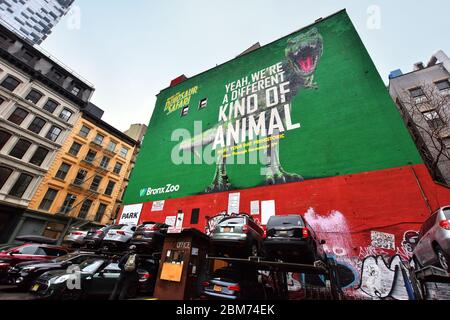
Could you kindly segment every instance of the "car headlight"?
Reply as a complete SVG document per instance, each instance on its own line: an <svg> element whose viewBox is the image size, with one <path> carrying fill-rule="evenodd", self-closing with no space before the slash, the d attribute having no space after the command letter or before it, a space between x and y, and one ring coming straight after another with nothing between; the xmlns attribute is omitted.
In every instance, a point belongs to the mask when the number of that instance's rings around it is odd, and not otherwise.
<svg viewBox="0 0 450 320"><path fill-rule="evenodd" d="M58 277L52 282L55 284L60 284L65 282L70 279L71 279L72 275L64 275L59 277Z"/></svg>

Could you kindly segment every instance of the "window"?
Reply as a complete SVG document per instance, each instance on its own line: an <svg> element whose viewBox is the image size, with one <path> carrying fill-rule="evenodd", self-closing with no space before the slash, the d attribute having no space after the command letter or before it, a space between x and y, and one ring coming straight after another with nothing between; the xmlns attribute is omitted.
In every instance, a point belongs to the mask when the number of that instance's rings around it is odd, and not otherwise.
<svg viewBox="0 0 450 320"><path fill-rule="evenodd" d="M87 171L82 169L80 169L75 179L74 184L79 186L83 184L87 175Z"/></svg>
<svg viewBox="0 0 450 320"><path fill-rule="evenodd" d="M122 147L120 152L120 156L124 158L126 158L128 154L129 150L127 148L123 147Z"/></svg>
<svg viewBox="0 0 450 320"><path fill-rule="evenodd" d="M46 138L54 142L57 140L62 131L62 129L58 127L54 126L49 130L49 131L46 136Z"/></svg>
<svg viewBox="0 0 450 320"><path fill-rule="evenodd" d="M31 62L33 59L34 58L32 54L31 55L28 51L24 51L26 52L23 52L22 57L25 62Z"/></svg>
<svg viewBox="0 0 450 320"><path fill-rule="evenodd" d="M93 142L98 145L102 145L103 144L104 136L100 134L97 134L97 135L94 140Z"/></svg>
<svg viewBox="0 0 450 320"><path fill-rule="evenodd" d="M123 164L122 164L118 162L116 162L113 172L116 174L120 174L121 170L122 170Z"/></svg>
<svg viewBox="0 0 450 320"><path fill-rule="evenodd" d="M49 152L49 150L45 148L41 147L38 147L36 151L30 161L30 163L35 165L37 166L41 166L47 156Z"/></svg>
<svg viewBox="0 0 450 320"><path fill-rule="evenodd" d="M19 254L26 255L35 255L39 253L40 249L38 245L28 245L30 246L26 246L19 249Z"/></svg>
<svg viewBox="0 0 450 320"><path fill-rule="evenodd" d="M68 122L73 114L70 110L66 109L64 109L59 116L59 118L63 120L64 121Z"/></svg>
<svg viewBox="0 0 450 320"><path fill-rule="evenodd" d="M35 104L37 104L39 101L43 96L44 95L35 90L31 90L28 94L25 99Z"/></svg>
<svg viewBox="0 0 450 320"><path fill-rule="evenodd" d="M187 116L189 111L189 106L184 106L181 111L181 117Z"/></svg>
<svg viewBox="0 0 450 320"><path fill-rule="evenodd" d="M196 208L197 209L192 209L191 218L190 224L198 224L199 220L200 209Z"/></svg>
<svg viewBox="0 0 450 320"><path fill-rule="evenodd" d="M105 195L111 196L115 187L116 183L112 181L109 181L109 182L105 191Z"/></svg>
<svg viewBox="0 0 450 320"><path fill-rule="evenodd" d="M19 107L15 109L15 110L10 116L8 119L10 121L18 125L22 125L21 124L28 115L29 113L25 110Z"/></svg>
<svg viewBox="0 0 450 320"><path fill-rule="evenodd" d="M20 139L11 151L9 155L16 158L21 159L22 159L26 152L27 152L31 145L31 142L28 141L23 139Z"/></svg>
<svg viewBox="0 0 450 320"><path fill-rule="evenodd" d="M0 85L10 91L13 91L19 86L20 82L20 81L15 78L11 76L7 76Z"/></svg>
<svg viewBox="0 0 450 320"><path fill-rule="evenodd" d="M202 99L199 104L199 109L203 109L206 108L208 103L208 99L206 98L204 99Z"/></svg>
<svg viewBox="0 0 450 320"><path fill-rule="evenodd" d="M11 134L11 133L4 131L0 131L0 150L4 147L9 140L12 135Z"/></svg>
<svg viewBox="0 0 450 320"><path fill-rule="evenodd" d="M98 189L101 183L102 179L102 177L100 176L95 176L91 184L90 189L92 191L98 191Z"/></svg>
<svg viewBox="0 0 450 320"><path fill-rule="evenodd" d="M89 134L91 129L83 125L81 129L80 130L79 135L86 138Z"/></svg>
<svg viewBox="0 0 450 320"><path fill-rule="evenodd" d="M102 219L105 213L107 207L108 206L102 203L99 204L101 205L99 205L95 219L95 221L100 222L101 222Z"/></svg>
<svg viewBox="0 0 450 320"><path fill-rule="evenodd" d="M91 163L95 160L97 153L96 151L90 150L89 151L85 158L85 161Z"/></svg>
<svg viewBox="0 0 450 320"><path fill-rule="evenodd" d="M411 95L411 97L415 98L420 97L425 95L425 93L424 93L422 88L418 87L418 88L411 89L409 90Z"/></svg>
<svg viewBox="0 0 450 320"><path fill-rule="evenodd" d="M75 85L72 89L71 93L76 96L78 96L79 92L80 94L81 89L78 87L76 86Z"/></svg>
<svg viewBox="0 0 450 320"><path fill-rule="evenodd" d="M437 129L441 128L444 124L444 122L436 111L432 111L428 112L424 112L423 114L426 120L432 129Z"/></svg>
<svg viewBox="0 0 450 320"><path fill-rule="evenodd" d="M108 166L110 162L110 158L109 158L105 156L102 159L101 164L100 162L100 167L104 169L108 169Z"/></svg>
<svg viewBox="0 0 450 320"><path fill-rule="evenodd" d="M69 154L74 155L72 156L77 156L82 146L82 145L76 142L74 142L71 147L69 151Z"/></svg>
<svg viewBox="0 0 450 320"><path fill-rule="evenodd" d="M19 177L9 193L9 195L14 197L21 198L24 194L34 177L30 175L25 173L22 173Z"/></svg>
<svg viewBox="0 0 450 320"><path fill-rule="evenodd" d="M53 189L49 188L44 197L39 207L39 209L45 211L49 211L55 199L58 192L58 190Z"/></svg>
<svg viewBox="0 0 450 320"><path fill-rule="evenodd" d="M440 91L449 90L450 88L450 83L448 79L447 80L439 81L435 83L437 87Z"/></svg>
<svg viewBox="0 0 450 320"><path fill-rule="evenodd" d="M61 213L66 214L70 212L77 198L78 197L72 194L68 194L66 197L66 198L61 209L60 210Z"/></svg>
<svg viewBox="0 0 450 320"><path fill-rule="evenodd" d="M43 109L51 113L53 113L59 105L56 101L49 99L43 107Z"/></svg>
<svg viewBox="0 0 450 320"><path fill-rule="evenodd" d="M410 91L411 98L414 99L415 103L419 104L424 102L427 101L427 98L422 88L418 87L419 88L415 88L408 91Z"/></svg>
<svg viewBox="0 0 450 320"><path fill-rule="evenodd" d="M7 167L0 166L0 189L3 188L4 185L11 175L13 171L13 170Z"/></svg>
<svg viewBox="0 0 450 320"><path fill-rule="evenodd" d="M92 205L92 200L86 199L83 203L80 210L78 218L85 219L87 216Z"/></svg>
<svg viewBox="0 0 450 320"><path fill-rule="evenodd" d="M58 171L55 176L57 178L63 180L65 180L69 171L71 167L72 166L66 163L62 163Z"/></svg>
<svg viewBox="0 0 450 320"><path fill-rule="evenodd" d="M36 117L29 126L28 129L29 130L37 134L39 134L46 123L47 122L43 119L39 117Z"/></svg>
<svg viewBox="0 0 450 320"><path fill-rule="evenodd" d="M108 151L115 152L116 146L117 148L117 143L113 142L115 141L110 141L107 148Z"/></svg>
<svg viewBox="0 0 450 320"><path fill-rule="evenodd" d="M61 73L60 74L57 70L56 71L53 67L52 70L51 74L53 78L57 81L60 81L62 78L63 77Z"/></svg>
<svg viewBox="0 0 450 320"><path fill-rule="evenodd" d="M44 251L44 255L54 257L59 257L66 256L67 254L67 252L63 250L51 248L45 247L40 248Z"/></svg>

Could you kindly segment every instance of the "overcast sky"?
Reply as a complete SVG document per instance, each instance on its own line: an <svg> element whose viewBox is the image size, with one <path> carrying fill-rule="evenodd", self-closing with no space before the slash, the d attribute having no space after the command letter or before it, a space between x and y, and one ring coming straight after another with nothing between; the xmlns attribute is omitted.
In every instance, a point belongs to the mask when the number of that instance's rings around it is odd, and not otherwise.
<svg viewBox="0 0 450 320"><path fill-rule="evenodd" d="M182 74L192 76L231 59L259 40L262 46L313 22L320 17L324 17L346 8L381 75L386 82L390 71L400 68L405 72L411 71L413 63L420 61L427 62L431 55L441 48L450 54L450 43L448 38L450 5L448 0L411 1L403 0L382 0L376 1L352 0L225 0L76 0L74 10L59 23L42 47L95 85L96 91L91 101L105 110L104 120L124 131L133 123L148 123L159 91L168 86L171 80Z"/></svg>

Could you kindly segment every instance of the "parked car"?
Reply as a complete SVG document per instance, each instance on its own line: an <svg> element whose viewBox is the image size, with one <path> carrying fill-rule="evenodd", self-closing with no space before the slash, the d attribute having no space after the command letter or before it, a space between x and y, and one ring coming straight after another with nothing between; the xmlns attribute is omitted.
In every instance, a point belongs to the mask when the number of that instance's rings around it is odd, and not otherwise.
<svg viewBox="0 0 450 320"><path fill-rule="evenodd" d="M136 246L139 251L162 251L163 243L169 227L168 225L162 223L150 222L146 222L141 225L137 227L136 232L135 232L131 241L131 244Z"/></svg>
<svg viewBox="0 0 450 320"><path fill-rule="evenodd" d="M96 257L96 255L92 253L84 253L71 253L49 261L31 262L26 262L20 263L9 269L8 274L8 282L9 284L18 286L19 288L28 290L33 282L41 275L46 272L54 270L66 270L69 266L78 265L87 259Z"/></svg>
<svg viewBox="0 0 450 320"><path fill-rule="evenodd" d="M258 280L258 274L256 270L243 270L242 268L232 267L225 267L216 271L210 276L208 280L203 282L202 285L203 289L201 295L202 299L221 300L261 300L266 298L265 288Z"/></svg>
<svg viewBox="0 0 450 320"><path fill-rule="evenodd" d="M34 261L46 261L54 259L58 257L63 256L69 253L69 250L66 248L58 246L41 244L23 244L25 245L15 246L4 251L0 253L0 282L4 282L7 277L7 271L12 267L18 264L23 262Z"/></svg>
<svg viewBox="0 0 450 320"><path fill-rule="evenodd" d="M84 240L84 243L87 248L92 249L96 249L100 248L102 242L109 230L115 226L113 225L109 225L99 229L95 229L95 228L89 230Z"/></svg>
<svg viewBox="0 0 450 320"><path fill-rule="evenodd" d="M211 241L211 248L210 255L215 255L220 256L226 254L231 256L248 257L261 255L263 250L263 243L264 229L255 222L251 216L244 214L226 216L218 223L210 235Z"/></svg>
<svg viewBox="0 0 450 320"><path fill-rule="evenodd" d="M35 281L30 290L31 293L42 299L51 300L74 300L87 299L96 297L101 298L106 298L110 296L120 275L120 270L117 263L113 263L107 258L98 257L86 260L79 265L80 273L81 289L69 289L66 282L74 276L61 270L57 271L52 271L45 273ZM138 289L143 291L150 287L149 283L151 278L156 278L156 275L151 275L146 269L138 269L139 279L139 285ZM127 297L132 298L136 296L138 292L131 289Z"/></svg>
<svg viewBox="0 0 450 320"><path fill-rule="evenodd" d="M127 249L137 227L133 225L125 225L116 225L109 229L101 244L103 248L109 250L107 251L112 251L123 250Z"/></svg>
<svg viewBox="0 0 450 320"><path fill-rule="evenodd" d="M63 239L64 244L75 247L80 247L84 245L85 239L89 231L77 229L71 229L69 233L65 236L64 241Z"/></svg>
<svg viewBox="0 0 450 320"><path fill-rule="evenodd" d="M413 260L416 268L418 268L435 265L449 272L450 272L450 207L442 207L433 214L423 225L420 231L418 242L413 252Z"/></svg>
<svg viewBox="0 0 450 320"><path fill-rule="evenodd" d="M290 215L286 216L274 216L269 219L267 226L266 237L264 241L265 252L268 258L288 262L293 262L307 264L313 264L317 261L326 261L326 255L322 246L325 242L318 239L314 231L301 215Z"/></svg>

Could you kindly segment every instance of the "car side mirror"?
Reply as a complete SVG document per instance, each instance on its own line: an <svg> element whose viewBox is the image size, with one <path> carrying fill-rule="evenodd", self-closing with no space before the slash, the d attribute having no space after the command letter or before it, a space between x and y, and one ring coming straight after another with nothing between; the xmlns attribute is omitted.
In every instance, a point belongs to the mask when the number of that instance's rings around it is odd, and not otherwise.
<svg viewBox="0 0 450 320"><path fill-rule="evenodd" d="M11 256L13 256L19 253L18 251L12 251L8 254Z"/></svg>
<svg viewBox="0 0 450 320"><path fill-rule="evenodd" d="M326 243L326 241L325 240L321 240L320 243L321 245L325 245Z"/></svg>

